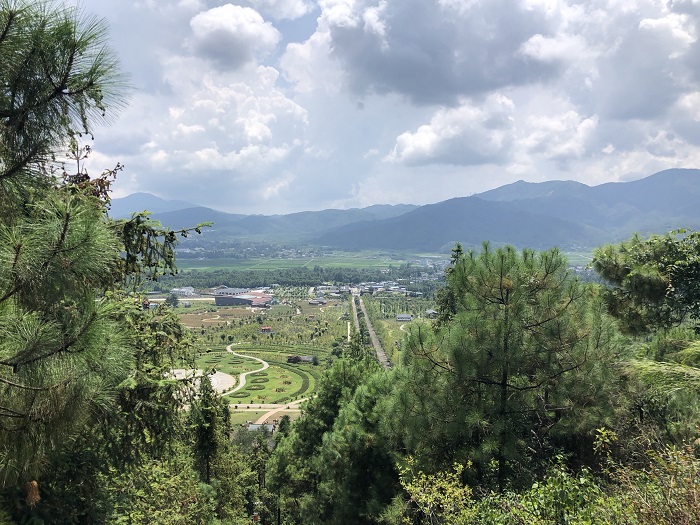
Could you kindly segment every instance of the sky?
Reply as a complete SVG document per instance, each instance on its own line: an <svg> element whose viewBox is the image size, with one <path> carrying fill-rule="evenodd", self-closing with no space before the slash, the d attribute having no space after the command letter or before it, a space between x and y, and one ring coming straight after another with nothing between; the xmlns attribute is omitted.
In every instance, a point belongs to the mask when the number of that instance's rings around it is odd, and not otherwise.
<svg viewBox="0 0 700 525"><path fill-rule="evenodd" d="M114 186L114 198L142 191L235 213L272 215L307 210L365 207L374 204L427 204L470 195L516 181L575 180L591 185L638 179L670 167L700 168L700 0L245 0L229 3L213 0L81 0L80 9L107 20L110 41L130 84L128 104L109 127L97 128L89 168L94 173L121 161L125 167Z"/></svg>

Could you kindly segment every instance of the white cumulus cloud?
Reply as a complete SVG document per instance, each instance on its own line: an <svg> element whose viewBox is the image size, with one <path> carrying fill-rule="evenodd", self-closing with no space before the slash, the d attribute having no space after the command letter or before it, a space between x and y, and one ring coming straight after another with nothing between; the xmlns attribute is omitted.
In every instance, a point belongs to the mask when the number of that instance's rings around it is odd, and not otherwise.
<svg viewBox="0 0 700 525"><path fill-rule="evenodd" d="M512 114L515 106L511 100L501 94L493 94L482 104L477 106L465 100L459 107L441 109L433 116L429 124L420 126L415 132L405 132L397 137L395 146L385 160L410 165L443 164L462 165L473 165L503 162L507 156L513 137L513 125Z"/></svg>
<svg viewBox="0 0 700 525"><path fill-rule="evenodd" d="M251 8L227 4L198 14L191 19L190 24L192 31L191 49L199 56L212 60L222 67L229 69L235 69L261 56L265 56L275 49L281 37L279 31L270 23L265 21L259 13Z"/></svg>

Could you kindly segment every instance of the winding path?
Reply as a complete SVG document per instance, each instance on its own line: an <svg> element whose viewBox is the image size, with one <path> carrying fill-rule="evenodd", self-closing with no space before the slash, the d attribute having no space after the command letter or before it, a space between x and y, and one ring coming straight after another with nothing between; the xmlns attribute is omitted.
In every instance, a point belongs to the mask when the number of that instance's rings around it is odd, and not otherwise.
<svg viewBox="0 0 700 525"><path fill-rule="evenodd" d="M213 387L220 394L232 393L238 391L246 385L246 377L251 374L265 370L271 366L267 362L257 357L240 354L233 352L232 345L228 345L226 349L228 353L238 357L255 360L261 363L262 367L257 369L241 373L238 380L238 385L232 388L236 383L236 378L219 370L209 376ZM172 371L175 378L180 380L191 377L197 377L203 374L203 370L183 369L176 369Z"/></svg>
<svg viewBox="0 0 700 525"><path fill-rule="evenodd" d="M237 353L232 350L232 345L228 345L225 350L234 356L246 359L251 359L260 362L262 366L257 369L241 373L238 380L238 384L235 388L231 389L236 382L236 378L232 375L217 371L210 376L212 384L215 390L221 394L226 394L235 392L243 388L247 383L246 378L248 375L263 371L270 367L269 363L257 357ZM289 403L281 404L261 403L252 405L246 403L245 408L236 406L236 410L243 411L255 411L266 410L266 412L256 420L256 424L263 424L281 414L301 411L301 404L310 398L304 398ZM172 372L175 378L180 379L191 377L197 377L203 374L203 370L185 369L177 369Z"/></svg>
<svg viewBox="0 0 700 525"><path fill-rule="evenodd" d="M241 373L239 379L238 385L232 390L229 393L235 392L243 388L246 384L246 377L250 374L256 373L265 370L269 367L269 363L259 358L251 356L236 353L232 349L233 344L226 347L227 352L235 356L248 359L252 359L261 363L262 363L262 367L258 369L246 372Z"/></svg>

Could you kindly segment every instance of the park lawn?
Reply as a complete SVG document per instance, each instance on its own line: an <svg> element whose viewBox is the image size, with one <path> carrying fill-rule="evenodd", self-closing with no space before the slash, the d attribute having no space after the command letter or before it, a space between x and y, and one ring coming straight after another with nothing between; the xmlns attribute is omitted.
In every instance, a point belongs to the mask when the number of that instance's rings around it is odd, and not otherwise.
<svg viewBox="0 0 700 525"><path fill-rule="evenodd" d="M301 363L291 364L285 362L290 352L298 349L286 347L279 349L241 347L237 346L233 348L236 352L261 358L271 364L268 369L248 375L246 385L243 389L225 394L225 398L230 404L243 403L287 403L303 397L308 397L314 393L318 376L322 371L314 365ZM199 355L195 360L197 368L205 370L215 369L238 378L241 373L260 369L261 365L259 361L239 357L224 351L219 350Z"/></svg>
<svg viewBox="0 0 700 525"><path fill-rule="evenodd" d="M302 375L294 373L272 363L268 369L248 375L246 379L246 385L240 390L225 395L225 399L232 404L245 402L254 403L282 403L289 402L300 396L299 392L303 392L304 379Z"/></svg>
<svg viewBox="0 0 700 525"><path fill-rule="evenodd" d="M259 369L262 365L257 361L251 359L243 358L236 356L224 351L214 351L216 352L207 353L200 355L195 359L195 363L198 368L204 370L208 370L214 368L218 371L231 375L237 378L242 373Z"/></svg>
<svg viewBox="0 0 700 525"><path fill-rule="evenodd" d="M254 422L259 418L268 412L267 410L257 411L237 410L234 408L230 408L230 420L232 425L242 425L249 421Z"/></svg>
<svg viewBox="0 0 700 525"><path fill-rule="evenodd" d="M563 254L567 260L568 264L571 266L586 266L591 263L592 257L592 252L564 252Z"/></svg>
<svg viewBox="0 0 700 525"><path fill-rule="evenodd" d="M311 369L319 368L309 364L289 364L285 362L274 362L275 357L279 359L278 355L271 356L267 353L249 353L270 363L270 367L264 371L247 376L247 385L239 391L226 394L225 396L229 403L243 402L254 403L288 403L312 395L315 391L318 375L321 371Z"/></svg>
<svg viewBox="0 0 700 525"><path fill-rule="evenodd" d="M246 424L249 421L254 423L256 421L261 417L269 412L268 410L260 411L252 411L236 409L231 404L230 411L230 420L233 426L242 425ZM281 411L276 413L275 418L279 419L283 416L286 415L293 421L301 417L301 411L296 410L292 411L284 411L282 408ZM239 407L246 405L238 405Z"/></svg>

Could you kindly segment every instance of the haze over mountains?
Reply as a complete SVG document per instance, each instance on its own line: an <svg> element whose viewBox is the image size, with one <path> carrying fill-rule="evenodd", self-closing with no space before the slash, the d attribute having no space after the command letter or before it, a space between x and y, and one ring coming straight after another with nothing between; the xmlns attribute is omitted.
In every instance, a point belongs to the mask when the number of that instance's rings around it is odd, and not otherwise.
<svg viewBox="0 0 700 525"><path fill-rule="evenodd" d="M637 231L642 234L661 233L683 227L700 230L700 169L670 169L636 181L589 186L574 181L555 181L532 183L521 181L472 196L456 198L430 205L376 205L361 209L312 211L281 215L242 215L225 213L182 201L165 201L149 194L136 194L113 200L111 215L116 218L129 216L131 212L147 209L167 227L178 229L209 221L215 224L206 230L206 238L225 241L229 239L301 243L351 251L369 249L432 252L449 251L457 241L466 246L479 246L482 241L541 249L557 246L565 250L586 250L603 243L621 241Z"/></svg>

